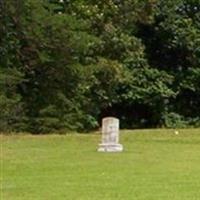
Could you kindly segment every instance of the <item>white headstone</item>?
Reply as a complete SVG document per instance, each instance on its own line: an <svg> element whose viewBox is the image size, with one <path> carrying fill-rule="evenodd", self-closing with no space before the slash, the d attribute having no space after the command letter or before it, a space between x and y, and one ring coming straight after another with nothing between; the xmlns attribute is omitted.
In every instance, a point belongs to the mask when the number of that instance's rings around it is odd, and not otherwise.
<svg viewBox="0 0 200 200"><path fill-rule="evenodd" d="M101 152L119 152L123 150L123 146L120 144L119 143L119 119L112 117L105 117L107 118L103 118L102 123L102 143L100 144L99 145L98 151Z"/></svg>

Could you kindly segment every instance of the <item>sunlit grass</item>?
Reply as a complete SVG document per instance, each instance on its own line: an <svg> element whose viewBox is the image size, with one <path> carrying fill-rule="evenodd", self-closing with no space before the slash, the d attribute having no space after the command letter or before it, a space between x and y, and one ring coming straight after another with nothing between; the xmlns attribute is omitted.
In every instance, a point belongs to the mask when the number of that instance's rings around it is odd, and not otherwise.
<svg viewBox="0 0 200 200"><path fill-rule="evenodd" d="M1 199L4 200L107 200L200 200L200 129L180 130L178 135L174 135L174 130L164 130L133 130L121 131L121 137L120 142L124 147L123 153L99 153L96 151L100 140L100 134L84 134L50 135L40 136L24 135L0 136L1 142Z"/></svg>

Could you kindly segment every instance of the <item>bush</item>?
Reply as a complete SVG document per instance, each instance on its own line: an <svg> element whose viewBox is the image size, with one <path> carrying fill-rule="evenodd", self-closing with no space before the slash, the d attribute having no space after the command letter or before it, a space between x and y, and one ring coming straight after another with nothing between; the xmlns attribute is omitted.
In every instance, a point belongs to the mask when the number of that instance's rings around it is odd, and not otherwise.
<svg viewBox="0 0 200 200"><path fill-rule="evenodd" d="M183 119L185 118L177 113L171 112L170 113L166 113L164 116L164 125L168 128L185 128L188 124L188 122Z"/></svg>

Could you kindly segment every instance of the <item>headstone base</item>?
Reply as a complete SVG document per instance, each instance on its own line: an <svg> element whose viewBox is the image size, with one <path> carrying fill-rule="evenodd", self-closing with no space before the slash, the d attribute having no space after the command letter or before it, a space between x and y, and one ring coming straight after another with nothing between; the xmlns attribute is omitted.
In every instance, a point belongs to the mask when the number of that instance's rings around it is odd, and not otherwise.
<svg viewBox="0 0 200 200"><path fill-rule="evenodd" d="M113 144L111 143L105 144L101 143L103 144L99 144L98 152L119 152L123 151L123 146L120 144Z"/></svg>

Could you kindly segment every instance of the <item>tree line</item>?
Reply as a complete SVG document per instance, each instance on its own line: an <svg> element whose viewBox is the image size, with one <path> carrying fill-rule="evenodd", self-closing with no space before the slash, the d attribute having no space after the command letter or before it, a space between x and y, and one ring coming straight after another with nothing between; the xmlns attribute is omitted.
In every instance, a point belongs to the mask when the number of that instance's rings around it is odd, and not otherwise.
<svg viewBox="0 0 200 200"><path fill-rule="evenodd" d="M0 7L0 128L1 132L26 131L34 133L63 132L70 130L83 131L95 129L100 125L101 118L105 116L114 116L120 118L121 128L174 127L200 127L200 0L194 0L95 0L0 0Z"/></svg>

